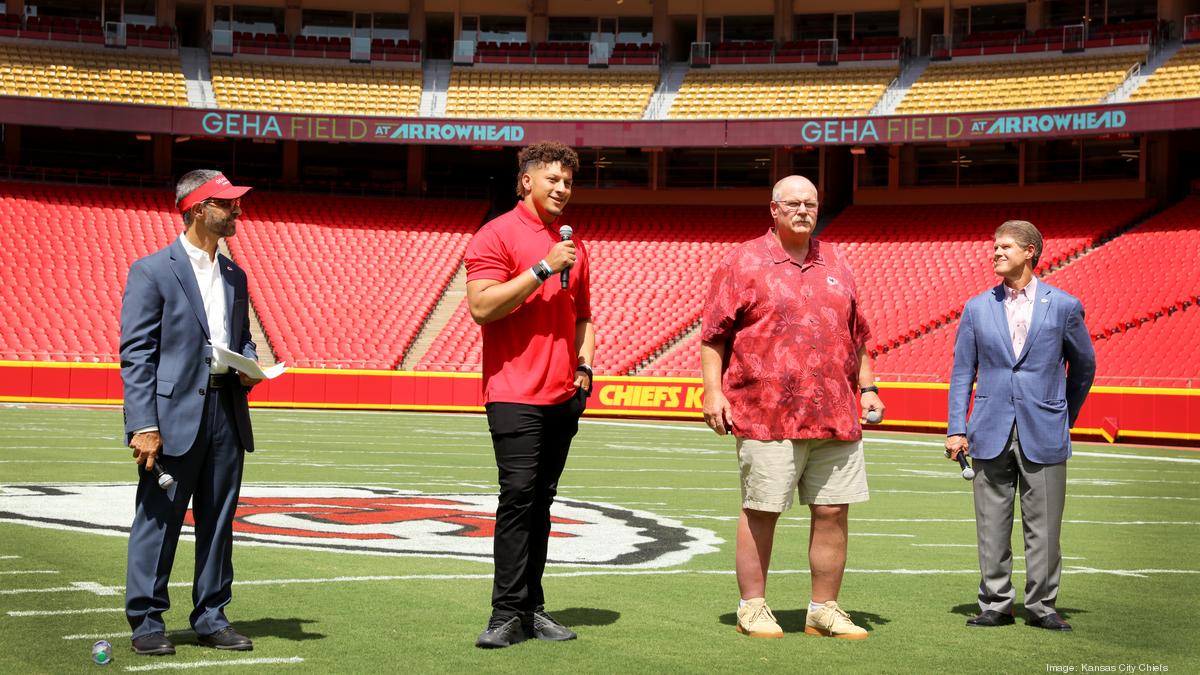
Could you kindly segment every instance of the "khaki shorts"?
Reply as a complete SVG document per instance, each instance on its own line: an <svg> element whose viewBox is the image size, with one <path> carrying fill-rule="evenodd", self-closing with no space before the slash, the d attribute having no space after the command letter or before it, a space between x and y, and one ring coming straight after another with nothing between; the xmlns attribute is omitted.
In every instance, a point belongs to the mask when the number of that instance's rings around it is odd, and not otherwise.
<svg viewBox="0 0 1200 675"><path fill-rule="evenodd" d="M798 490L802 504L846 504L867 501L869 497L862 440L849 442L826 439L770 441L759 441L737 438L737 449L740 468L743 508L762 511L780 513L791 508L794 495Z"/></svg>

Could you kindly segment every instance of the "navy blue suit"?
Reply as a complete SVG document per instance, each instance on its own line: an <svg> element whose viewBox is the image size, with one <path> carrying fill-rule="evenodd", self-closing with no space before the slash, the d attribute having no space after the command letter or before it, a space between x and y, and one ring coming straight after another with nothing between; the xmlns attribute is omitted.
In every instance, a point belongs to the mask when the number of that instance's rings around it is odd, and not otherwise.
<svg viewBox="0 0 1200 675"><path fill-rule="evenodd" d="M198 634L212 634L229 625L222 610L232 597L232 525L240 488L244 453L254 449L245 387L239 385L233 372L223 380L228 386L215 389L209 386L211 355L208 324L195 274L183 245L177 240L164 249L136 261L130 269L121 312L121 372L124 385L125 430L127 443L135 431L157 426L162 437L161 464L178 482L168 490L159 489L154 475L140 467L135 516L129 539L126 599L126 613L135 638L164 630L162 615L170 606L167 586L183 521L191 499L196 536L196 556L191 623ZM249 331L247 280L244 271L219 253L216 260L224 286L226 323L230 349L252 359L258 359Z"/></svg>
<svg viewBox="0 0 1200 675"><path fill-rule="evenodd" d="M1012 614L1016 594L1011 582L1013 558L1011 544L1015 497L1020 494L1026 573L1024 607L1029 616L1042 617L1055 612L1061 572L1060 534L1065 504L1067 458L1071 455L1070 427L1075 423L1095 376L1095 356L1080 300L1039 280L1034 290L1032 318L1021 354L1015 354L1004 305L1006 285L1002 284L967 301L956 337L949 397L948 435L965 434L976 475L973 481L978 550L981 576L978 598L981 610ZM976 382L972 411L968 421L967 411Z"/></svg>

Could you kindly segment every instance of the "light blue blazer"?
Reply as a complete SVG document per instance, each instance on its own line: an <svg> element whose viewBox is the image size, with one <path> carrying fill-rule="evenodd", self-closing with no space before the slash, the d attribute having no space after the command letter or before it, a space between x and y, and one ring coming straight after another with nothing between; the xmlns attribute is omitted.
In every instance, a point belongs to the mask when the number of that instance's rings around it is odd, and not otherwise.
<svg viewBox="0 0 1200 675"><path fill-rule="evenodd" d="M1076 420L1095 376L1095 352L1084 321L1083 305L1076 297L1039 280L1029 333L1021 354L1014 354L1004 307L1005 288L1002 284L967 301L956 336L948 408L948 435L966 434L972 458L993 459L1004 450L1015 420L1023 454L1037 464L1063 463L1071 454L1069 430ZM977 383L970 418L966 415L972 399L972 385Z"/></svg>
<svg viewBox="0 0 1200 675"><path fill-rule="evenodd" d="M122 304L120 345L121 373L124 386L124 418L127 444L134 431L155 426L159 427L165 456L182 456L194 445L202 419L211 358L208 325L197 281L183 244L177 239L164 249L138 260L131 265ZM252 359L257 359L255 343L250 339L247 282L245 272L220 253L217 259L224 286L230 349ZM244 450L252 451L254 446L245 389L235 386L232 393L238 435Z"/></svg>

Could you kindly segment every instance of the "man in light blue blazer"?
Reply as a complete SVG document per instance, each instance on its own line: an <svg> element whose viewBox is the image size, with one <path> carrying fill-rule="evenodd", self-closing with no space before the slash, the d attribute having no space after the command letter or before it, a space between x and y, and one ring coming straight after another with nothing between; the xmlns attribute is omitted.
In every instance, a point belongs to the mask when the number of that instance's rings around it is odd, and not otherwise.
<svg viewBox="0 0 1200 675"><path fill-rule="evenodd" d="M232 596L232 523L238 500L245 452L254 450L246 392L258 381L236 373L213 357L213 344L257 360L249 328L246 273L217 251L219 239L235 235L241 196L250 188L235 186L217 171L193 171L180 178L175 199L187 230L166 248L132 263L122 304L120 349L126 440L140 468L135 511L128 547L126 614L132 630L132 651L144 655L174 655L162 616L169 609L168 583L182 525L191 499L195 529L196 553L191 621L201 644L221 649L250 651L253 642L233 629L223 613ZM162 489L154 474L156 464L176 479L174 484Z"/></svg>
<svg viewBox="0 0 1200 675"><path fill-rule="evenodd" d="M946 455L955 461L961 453L971 456L976 474L973 484L981 580L979 590L980 614L966 622L974 628L1014 624L1011 543L1015 494L1020 493L1026 564L1025 610L1027 624L1053 630L1072 630L1055 610L1061 570L1060 532L1065 502L1066 462L1071 453L1070 428L1074 424L1095 376L1095 356L1080 300L1039 280L1033 275L1044 245L1040 231L1026 221L1007 221L994 234L993 267L1004 283L967 301L956 337L950 388ZM969 418L973 384L977 384Z"/></svg>

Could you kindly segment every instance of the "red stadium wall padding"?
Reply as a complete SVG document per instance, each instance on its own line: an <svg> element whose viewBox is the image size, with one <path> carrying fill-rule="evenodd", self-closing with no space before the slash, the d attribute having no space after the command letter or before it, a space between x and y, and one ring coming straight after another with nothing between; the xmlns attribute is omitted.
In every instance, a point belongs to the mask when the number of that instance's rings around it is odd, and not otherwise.
<svg viewBox="0 0 1200 675"><path fill-rule="evenodd" d="M307 408L439 411L483 411L479 374L354 370L296 369L254 388L250 405L262 408ZM1183 443L1200 447L1200 389L1115 387L1094 387L1073 433L1080 437L1101 437L1112 440ZM120 404L122 389L118 364L44 363L0 360L0 402L29 403ZM598 416L701 419L701 380L692 378L599 377L586 414ZM948 385L941 383L885 383L880 383L889 418L879 429L944 430Z"/></svg>

